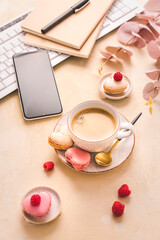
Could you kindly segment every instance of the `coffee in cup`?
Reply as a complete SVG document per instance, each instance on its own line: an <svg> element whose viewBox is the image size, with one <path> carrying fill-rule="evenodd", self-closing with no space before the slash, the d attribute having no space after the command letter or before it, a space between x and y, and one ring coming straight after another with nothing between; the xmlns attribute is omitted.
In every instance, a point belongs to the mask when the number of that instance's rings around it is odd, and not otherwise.
<svg viewBox="0 0 160 240"><path fill-rule="evenodd" d="M105 150L107 151L113 144L115 139L121 139L127 137L133 133L133 125L128 122L124 122L120 123L120 118L118 113L111 105L102 101L92 100L90 101L83 102L72 109L68 116L67 123L70 135L75 145L84 150L91 152L99 152ZM122 129L128 131L119 131Z"/></svg>
<svg viewBox="0 0 160 240"><path fill-rule="evenodd" d="M115 130L116 128L116 121L114 117L107 111L101 108L94 107L90 107L82 110L75 115L72 120L71 124L71 128L74 134L81 139L88 141L97 141L102 140L111 136Z"/></svg>

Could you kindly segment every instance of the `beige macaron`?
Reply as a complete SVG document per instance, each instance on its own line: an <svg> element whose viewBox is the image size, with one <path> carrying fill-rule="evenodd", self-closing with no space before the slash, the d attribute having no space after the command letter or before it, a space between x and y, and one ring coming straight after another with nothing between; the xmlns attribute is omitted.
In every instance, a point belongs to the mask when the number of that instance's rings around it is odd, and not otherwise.
<svg viewBox="0 0 160 240"><path fill-rule="evenodd" d="M105 79L103 87L105 92L109 94L119 94L124 92L127 87L127 80L123 74L123 77L121 81L116 81L113 76L114 75L113 73L110 77L106 78L106 81Z"/></svg>
<svg viewBox="0 0 160 240"><path fill-rule="evenodd" d="M69 134L68 129L60 129L57 131L53 131L49 137L48 138L48 142L53 148L61 150L65 150L71 147L72 145L73 147L73 142Z"/></svg>

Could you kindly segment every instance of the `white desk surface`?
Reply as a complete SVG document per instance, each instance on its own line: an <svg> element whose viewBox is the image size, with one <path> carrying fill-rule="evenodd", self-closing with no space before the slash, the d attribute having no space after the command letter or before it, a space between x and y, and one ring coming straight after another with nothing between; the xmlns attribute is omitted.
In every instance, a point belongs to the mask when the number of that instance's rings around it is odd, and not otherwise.
<svg viewBox="0 0 160 240"><path fill-rule="evenodd" d="M133 84L133 90L130 97L119 101L106 100L131 121L138 113L142 111L143 115L135 126L136 143L132 154L127 161L118 167L105 173L99 174L86 174L74 171L63 164L58 158L54 150L49 145L47 141L49 135L52 131L60 116L41 120L27 122L23 119L18 96L17 91L11 94L0 101L0 157L1 161L0 174L0 240L43 240L51 240L55 239L60 240L102 240L106 239L119 240L160 240L160 230L159 226L160 218L160 165L159 161L160 151L160 136L159 131L160 107L160 96L158 96L153 107L153 116L150 115L148 109L142 96L142 91L145 84L149 81L144 72L155 68L154 61L148 56L146 48L139 50L133 47L131 49L134 53L130 61L125 62L124 66L109 64L105 65L103 73L121 71L127 75L131 80ZM104 48L110 44L118 44L116 30L101 39L96 43L90 58L86 60L72 57L54 68L57 82L65 114L80 102L93 99L100 99L98 88L99 77L96 69L101 61L99 50ZM25 222L22 216L20 204L24 194L32 188L43 185L54 188L60 195L62 202L62 215L54 221L45 225L33 225ZM1 0L0 7L0 24L33 7L38 0L19 1L21 0ZM119 218L114 218L111 211L112 203L117 200L122 201L125 205L125 211L123 216ZM120 200L117 195L117 190L124 183L129 184L132 194L128 197ZM49 173L44 172L42 166L45 161L55 161L55 170ZM144 3L144 0L139 0L139 3Z"/></svg>

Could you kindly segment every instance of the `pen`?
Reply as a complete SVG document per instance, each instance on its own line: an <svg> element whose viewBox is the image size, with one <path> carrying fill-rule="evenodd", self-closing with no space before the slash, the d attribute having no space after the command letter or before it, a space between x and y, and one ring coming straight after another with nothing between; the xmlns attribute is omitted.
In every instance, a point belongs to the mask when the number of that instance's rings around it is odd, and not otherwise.
<svg viewBox="0 0 160 240"><path fill-rule="evenodd" d="M71 15L79 11L86 6L89 2L89 0L80 0L79 2L74 5L65 12L58 17L54 20L41 29L42 34L45 34L46 33L58 24Z"/></svg>

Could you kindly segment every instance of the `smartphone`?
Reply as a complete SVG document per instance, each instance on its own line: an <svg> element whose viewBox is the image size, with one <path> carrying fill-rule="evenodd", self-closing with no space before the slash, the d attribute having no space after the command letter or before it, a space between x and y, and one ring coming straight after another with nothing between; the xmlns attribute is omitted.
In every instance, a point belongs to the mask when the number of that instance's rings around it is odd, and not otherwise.
<svg viewBox="0 0 160 240"><path fill-rule="evenodd" d="M30 120L42 118L57 115L63 112L62 106L55 79L53 71L48 54L48 52L44 50L39 51L17 54L13 56L13 61L15 69L17 80L19 94L23 113L25 119Z"/></svg>

